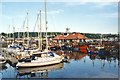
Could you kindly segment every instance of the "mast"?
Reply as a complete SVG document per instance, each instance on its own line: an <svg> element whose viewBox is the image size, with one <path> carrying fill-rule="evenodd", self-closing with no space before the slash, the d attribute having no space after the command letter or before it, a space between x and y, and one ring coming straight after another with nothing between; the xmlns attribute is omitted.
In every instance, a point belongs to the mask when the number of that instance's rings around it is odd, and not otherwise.
<svg viewBox="0 0 120 80"><path fill-rule="evenodd" d="M20 38L19 27L18 29L18 46L19 44L19 38Z"/></svg>
<svg viewBox="0 0 120 80"><path fill-rule="evenodd" d="M10 38L11 38L10 28L10 24L8 30L8 39ZM9 40L8 40L8 44L9 44Z"/></svg>
<svg viewBox="0 0 120 80"><path fill-rule="evenodd" d="M46 49L48 49L48 45L47 34L48 25L46 24L48 24L47 19L47 14L46 10L47 12L46 5L46 0L45 1L45 20L46 32Z"/></svg>
<svg viewBox="0 0 120 80"><path fill-rule="evenodd" d="M39 32L41 31L38 30L38 49L40 49L40 39L39 41L40 37L40 33ZM39 29L39 23L38 25L38 29Z"/></svg>
<svg viewBox="0 0 120 80"><path fill-rule="evenodd" d="M8 38L9 40L9 36L10 30L9 32L10 25L7 26L9 26L7 36L7 46L9 42L9 41Z"/></svg>
<svg viewBox="0 0 120 80"><path fill-rule="evenodd" d="M2 41L1 37L2 39L2 34L0 34L0 41L1 42ZM2 48L2 44L0 43L0 48ZM1 53L3 51L1 50L0 50Z"/></svg>
<svg viewBox="0 0 120 80"><path fill-rule="evenodd" d="M10 24L9 26L8 35L9 39L11 37L10 32Z"/></svg>
<svg viewBox="0 0 120 80"><path fill-rule="evenodd" d="M6 37L7 43L8 46L8 34L9 34L8 32ZM0 48L1 48L1 47L0 46Z"/></svg>
<svg viewBox="0 0 120 80"><path fill-rule="evenodd" d="M26 26L27 30L27 40L28 38L27 44L29 47L29 35L28 24L28 11L27 14L27 28Z"/></svg>
<svg viewBox="0 0 120 80"><path fill-rule="evenodd" d="M24 44L25 34L25 30L23 32L23 46ZM25 20L24 19L23 25L23 29L25 29Z"/></svg>
<svg viewBox="0 0 120 80"><path fill-rule="evenodd" d="M37 15L37 18L34 29L34 31L36 26L39 16L39 12ZM39 40L39 23L38 25L38 42ZM38 47L40 47L39 44Z"/></svg>
<svg viewBox="0 0 120 80"><path fill-rule="evenodd" d="M15 44L15 27L13 25L13 37L14 41L13 41Z"/></svg>
<svg viewBox="0 0 120 80"><path fill-rule="evenodd" d="M101 36L101 45L103 45L102 40L102 33Z"/></svg>
<svg viewBox="0 0 120 80"><path fill-rule="evenodd" d="M13 33L13 43L15 43L15 32L14 21L12 21Z"/></svg>
<svg viewBox="0 0 120 80"><path fill-rule="evenodd" d="M18 40L20 38L19 27L18 29Z"/></svg>
<svg viewBox="0 0 120 80"><path fill-rule="evenodd" d="M42 50L42 21L41 17L42 19L41 13L41 9L40 11L40 32L39 39L40 37L39 45L39 49Z"/></svg>

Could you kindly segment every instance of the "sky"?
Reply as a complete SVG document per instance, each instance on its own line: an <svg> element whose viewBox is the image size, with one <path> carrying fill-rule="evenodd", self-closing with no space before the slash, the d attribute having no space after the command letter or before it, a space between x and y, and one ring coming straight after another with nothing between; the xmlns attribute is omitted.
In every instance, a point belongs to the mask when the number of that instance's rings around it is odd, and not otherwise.
<svg viewBox="0 0 120 80"><path fill-rule="evenodd" d="M47 0L47 12L48 30L50 32L65 32L66 30L66 28L70 28L70 32L92 33L104 33L102 34L110 33L114 34L118 33L118 4L117 0L106 0L103 2L102 2L99 0L76 0L65 0L67 1L61 0ZM44 0L39 1L37 0L14 0L5 0L0 3L0 26L0 33L5 32L5 33L9 33L13 32L13 25L15 28L15 32L27 31L26 30L26 29L27 28L23 27L23 23L27 15L27 11L28 13L28 20L29 31L31 32L36 31L40 31L39 30L38 26L40 21L37 22L37 26L35 27L35 24L37 19L37 15L41 9L42 13L42 31L45 31L45 17L44 10L45 12L44 5ZM27 23L25 23L25 27L26 26ZM35 28L35 30L33 29Z"/></svg>

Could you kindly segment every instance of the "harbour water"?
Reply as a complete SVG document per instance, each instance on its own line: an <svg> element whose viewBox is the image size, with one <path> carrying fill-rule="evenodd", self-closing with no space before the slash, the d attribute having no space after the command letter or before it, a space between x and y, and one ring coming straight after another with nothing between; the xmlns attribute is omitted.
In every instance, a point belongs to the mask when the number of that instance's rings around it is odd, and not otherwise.
<svg viewBox="0 0 120 80"><path fill-rule="evenodd" d="M2 67L0 71L0 78L16 78L14 79L26 78L30 79L31 78L118 78L118 65L119 67L118 60L118 55L115 54L111 56L105 55L101 55L89 54L77 52L71 52L69 53L70 52L66 53L67 56L68 54L70 58L70 62L67 63L65 62L59 64L47 66L45 67L26 68L22 68L16 69L16 68L11 66L10 64L6 62L5 64L1 65Z"/></svg>
<svg viewBox="0 0 120 80"><path fill-rule="evenodd" d="M38 78L36 79L43 78L79 78L109 78L106 80L112 80L110 79L115 80L119 78L119 42L119 35L114 33L117 33L117 28L108 27L112 25L105 24L114 22L118 18L114 18L104 17L102 14L111 12L111 9L114 9L114 11L118 12L118 8L112 6L119 4L117 3L107 6L103 6L104 11L103 9L95 6L97 5L93 3L82 5L72 5L68 3L61 2L56 4L45 0L46 1L35 3L37 2L32 2L23 3L25 2L18 3L10 2L12 3L7 2L3 2L2 5L3 20L3 24L8 24L6 25L1 25L2 29L0 36L0 53L2 58L0 60L1 61L0 66L0 79L13 79L20 80L24 79L28 80L32 78ZM39 57L32 53L36 53L45 49L47 49L44 51L45 55L40 52L42 55L37 54ZM57 54L59 55L55 55L50 51L47 50L51 50ZM63 30L66 25L68 25L65 32ZM36 12L38 12L39 9L39 13L37 13L37 18L35 19ZM31 67L33 68L19 68L21 67ZM99 21L102 26L104 27L99 27ZM19 25L13 25L16 24L21 24L22 22L22 27ZM24 12L28 11L25 17L24 13ZM87 15L89 14L93 14L92 17ZM10 27L14 27L13 28L11 33ZM96 20L91 18L96 16ZM9 18L13 18L15 19L7 19L6 16ZM105 12L98 15L99 12ZM83 27L85 26L94 26L92 27ZM9 28L4 26L9 25ZM34 66L42 66L40 67L33 67ZM42 21L44 17L45 22ZM86 33L79 33L81 32L88 32ZM12 25L10 21L10 20L12 20ZM90 23L96 23L94 24L88 24ZM117 24L111 24L115 26ZM78 27L82 25L82 28ZM54 30L56 26L57 30ZM3 63L3 60L7 62ZM34 26L34 21L36 22ZM31 29L33 25L33 30ZM55 64L54 63L58 63L60 64ZM50 65L50 64L54 64L55 65ZM50 15L46 15L49 13ZM44 25L42 28L42 24ZM16 28L18 28L17 30L16 32ZM111 30L115 29L115 31ZM91 20L87 19L90 18ZM44 12L44 14L41 13ZM48 65L50 66L44 66ZM51 14L52 12L52 17Z"/></svg>

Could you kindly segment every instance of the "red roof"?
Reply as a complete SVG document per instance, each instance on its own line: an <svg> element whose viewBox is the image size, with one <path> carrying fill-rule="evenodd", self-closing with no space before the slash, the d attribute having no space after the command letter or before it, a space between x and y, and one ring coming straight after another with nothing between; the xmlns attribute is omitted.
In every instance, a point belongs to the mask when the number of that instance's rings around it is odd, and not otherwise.
<svg viewBox="0 0 120 80"><path fill-rule="evenodd" d="M68 39L86 39L88 38L83 35L79 33L71 33L65 38Z"/></svg>
<svg viewBox="0 0 120 80"><path fill-rule="evenodd" d="M58 35L54 38L52 39L57 40L70 39L68 40L73 39L89 39L87 37L79 33L70 33L70 34L66 36L62 35Z"/></svg>
<svg viewBox="0 0 120 80"><path fill-rule="evenodd" d="M61 40L65 39L65 36L63 35L58 35L54 38L52 39L57 40Z"/></svg>

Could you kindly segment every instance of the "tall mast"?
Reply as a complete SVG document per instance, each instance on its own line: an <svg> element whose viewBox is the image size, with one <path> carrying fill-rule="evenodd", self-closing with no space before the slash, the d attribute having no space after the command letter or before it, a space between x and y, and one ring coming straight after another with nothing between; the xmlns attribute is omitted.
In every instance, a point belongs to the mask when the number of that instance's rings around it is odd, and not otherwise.
<svg viewBox="0 0 120 80"><path fill-rule="evenodd" d="M39 46L40 50L42 50L42 21L41 10L40 11L40 32L39 39L40 37Z"/></svg>
<svg viewBox="0 0 120 80"><path fill-rule="evenodd" d="M27 45L29 45L29 35L28 24L28 11L27 14L27 28L26 26L27 30L27 38L28 40Z"/></svg>
<svg viewBox="0 0 120 80"><path fill-rule="evenodd" d="M14 35L15 32L14 21L12 18L12 22L13 32L13 43L15 43L15 33Z"/></svg>
<svg viewBox="0 0 120 80"><path fill-rule="evenodd" d="M46 0L45 1L45 20L46 32L46 49L48 49L48 45L47 34L47 30L48 28L47 23L48 25L47 18L47 14L46 10L47 12L46 5Z"/></svg>
<svg viewBox="0 0 120 80"><path fill-rule="evenodd" d="M13 34L14 44L15 42L15 27L13 25Z"/></svg>
<svg viewBox="0 0 120 80"><path fill-rule="evenodd" d="M24 45L25 33L25 21L24 19L23 26L23 45Z"/></svg>
<svg viewBox="0 0 120 80"><path fill-rule="evenodd" d="M19 44L19 38L20 38L19 27L18 29L18 46Z"/></svg>
<svg viewBox="0 0 120 80"><path fill-rule="evenodd" d="M10 24L9 26L8 30L9 28L8 32L8 34L9 32L8 37L11 38L10 31Z"/></svg>
<svg viewBox="0 0 120 80"><path fill-rule="evenodd" d="M2 34L0 34L0 43L2 40L1 37L2 39ZM0 44L0 48L2 48L2 44ZM1 50L0 50L1 53L3 51Z"/></svg>
<svg viewBox="0 0 120 80"><path fill-rule="evenodd" d="M38 42L40 37L39 31L40 33L39 28L39 23L38 25ZM37 20L35 24L35 27L39 18L39 12L37 15ZM40 44L38 44L39 49L40 48Z"/></svg>
<svg viewBox="0 0 120 80"><path fill-rule="evenodd" d="M38 42L40 37L39 30L38 31ZM39 23L38 25L38 29L39 29ZM40 45L39 46L40 48Z"/></svg>
<svg viewBox="0 0 120 80"><path fill-rule="evenodd" d="M18 29L18 40L20 38L19 27Z"/></svg>
<svg viewBox="0 0 120 80"><path fill-rule="evenodd" d="M7 46L8 44L8 43L9 31L7 33ZM1 47L0 46L0 48L1 48Z"/></svg>
<svg viewBox="0 0 120 80"><path fill-rule="evenodd" d="M10 24L9 26L7 36L7 43L8 45L9 41L8 39L10 38Z"/></svg>
<svg viewBox="0 0 120 80"><path fill-rule="evenodd" d="M100 35L101 39L101 46L102 44L102 34Z"/></svg>

